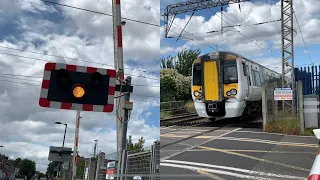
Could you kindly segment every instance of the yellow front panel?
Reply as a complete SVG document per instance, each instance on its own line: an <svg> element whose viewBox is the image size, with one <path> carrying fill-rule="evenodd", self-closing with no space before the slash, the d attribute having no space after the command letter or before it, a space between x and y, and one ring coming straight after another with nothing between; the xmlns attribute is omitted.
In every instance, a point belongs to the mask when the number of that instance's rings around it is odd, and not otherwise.
<svg viewBox="0 0 320 180"><path fill-rule="evenodd" d="M227 96L227 92L231 90L232 89L236 89L238 92L238 83L234 83L230 84L224 84L224 97L235 97L231 95L232 96Z"/></svg>
<svg viewBox="0 0 320 180"><path fill-rule="evenodd" d="M202 90L200 90L201 88L201 86L197 86L195 85L193 86L192 87L192 93L195 91L201 92L202 94Z"/></svg>
<svg viewBox="0 0 320 180"><path fill-rule="evenodd" d="M219 92L218 87L219 89L218 82L218 75L216 61L212 61L210 62L204 62L204 80L205 100L210 100L214 101L219 100Z"/></svg>

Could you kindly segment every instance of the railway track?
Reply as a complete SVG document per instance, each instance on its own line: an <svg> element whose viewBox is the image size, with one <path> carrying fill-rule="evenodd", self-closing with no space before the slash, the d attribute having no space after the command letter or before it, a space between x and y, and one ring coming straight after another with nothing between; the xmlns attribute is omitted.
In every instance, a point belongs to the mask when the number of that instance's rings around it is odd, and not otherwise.
<svg viewBox="0 0 320 180"><path fill-rule="evenodd" d="M207 118L199 117L197 114L193 113L190 113L186 114L178 116L168 118L160 119L160 126L188 126L197 124L201 124L207 122L208 122L208 120Z"/></svg>

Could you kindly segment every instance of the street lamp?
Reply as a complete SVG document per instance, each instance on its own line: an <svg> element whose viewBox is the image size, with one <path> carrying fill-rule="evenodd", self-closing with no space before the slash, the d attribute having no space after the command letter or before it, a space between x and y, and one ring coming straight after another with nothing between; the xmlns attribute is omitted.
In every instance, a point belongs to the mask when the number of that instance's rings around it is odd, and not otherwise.
<svg viewBox="0 0 320 180"><path fill-rule="evenodd" d="M65 125L65 129L64 136L63 143L62 147L64 147L65 138L67 126L67 124L59 122L55 122L55 124L60 124Z"/></svg>
<svg viewBox="0 0 320 180"><path fill-rule="evenodd" d="M1 145L0 144L1 152L0 150L0 155L2 155L2 148L5 146Z"/></svg>

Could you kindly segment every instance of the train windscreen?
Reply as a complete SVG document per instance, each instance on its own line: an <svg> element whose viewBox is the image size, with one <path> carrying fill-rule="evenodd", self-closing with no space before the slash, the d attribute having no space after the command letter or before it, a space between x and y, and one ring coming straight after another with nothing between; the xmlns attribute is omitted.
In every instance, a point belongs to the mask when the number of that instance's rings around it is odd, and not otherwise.
<svg viewBox="0 0 320 180"><path fill-rule="evenodd" d="M236 60L225 60L224 63L223 67L224 71L224 84L238 83L237 67Z"/></svg>
<svg viewBox="0 0 320 180"><path fill-rule="evenodd" d="M201 64L194 64L193 71L193 85L200 86L202 85L201 70Z"/></svg>

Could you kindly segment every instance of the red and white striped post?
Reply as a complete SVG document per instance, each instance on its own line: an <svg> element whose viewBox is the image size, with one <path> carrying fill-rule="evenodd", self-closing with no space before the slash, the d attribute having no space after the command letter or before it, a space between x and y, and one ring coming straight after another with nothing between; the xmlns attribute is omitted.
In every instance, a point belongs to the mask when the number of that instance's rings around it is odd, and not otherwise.
<svg viewBox="0 0 320 180"><path fill-rule="evenodd" d="M78 110L77 109L76 120L75 137L74 147L73 156L73 164L72 179L75 180L76 178L76 169L77 165L76 167L77 159L78 146L79 134L80 118L80 111Z"/></svg>
<svg viewBox="0 0 320 180"><path fill-rule="evenodd" d="M317 154L317 155L315 159L311 170L309 175L308 180L320 180L320 146ZM316 136L319 141L320 139L320 129L314 129L313 131Z"/></svg>
<svg viewBox="0 0 320 180"><path fill-rule="evenodd" d="M122 35L121 14L121 9L120 0L113 0L113 9L112 7L113 13L113 25L114 31L113 29L114 47L114 63L115 69L118 75L117 78L119 78L120 82L116 84L120 84L120 87L122 87L122 82L124 79L124 75L123 54L123 48ZM121 121L122 122L124 115L124 111L122 108L124 102L123 98L117 98L116 103L116 110L117 116L116 114L117 130L117 152L121 152L121 146L120 141L121 137L120 136L122 126ZM121 92L116 91L116 96L122 95L121 94ZM117 154L120 155L120 153ZM119 120L120 119L121 123Z"/></svg>

